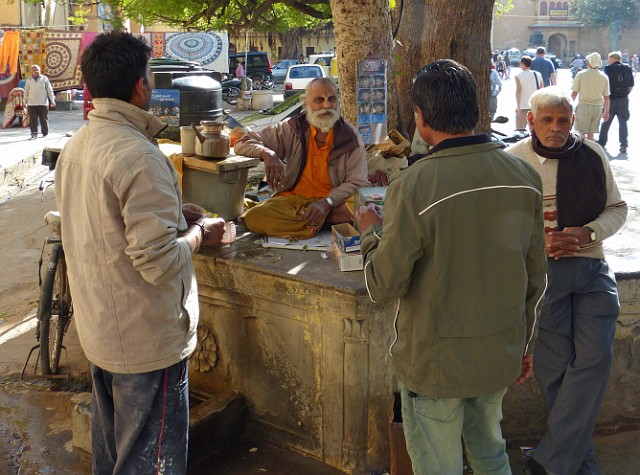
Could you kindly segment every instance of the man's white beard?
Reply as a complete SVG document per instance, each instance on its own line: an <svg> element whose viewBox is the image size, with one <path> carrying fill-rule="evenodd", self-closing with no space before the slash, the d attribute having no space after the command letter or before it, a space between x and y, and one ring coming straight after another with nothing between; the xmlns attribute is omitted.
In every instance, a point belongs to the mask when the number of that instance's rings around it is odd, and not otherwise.
<svg viewBox="0 0 640 475"><path fill-rule="evenodd" d="M311 125L322 132L325 133L329 132L330 130L340 118L340 114L338 110L332 109L321 109L316 111L312 111L308 109L306 111L307 115L307 119L310 124Z"/></svg>

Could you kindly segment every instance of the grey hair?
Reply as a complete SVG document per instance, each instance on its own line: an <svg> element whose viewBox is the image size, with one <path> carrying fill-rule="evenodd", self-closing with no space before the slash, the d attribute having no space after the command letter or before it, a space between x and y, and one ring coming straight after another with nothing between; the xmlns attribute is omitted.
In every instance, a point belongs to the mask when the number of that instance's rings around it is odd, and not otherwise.
<svg viewBox="0 0 640 475"><path fill-rule="evenodd" d="M332 79L325 77L319 77L312 80L306 85L304 94L303 98L306 99L312 86L317 83L328 84L329 84L333 87L337 94L338 90L336 84L334 83Z"/></svg>
<svg viewBox="0 0 640 475"><path fill-rule="evenodd" d="M531 112L535 116L540 109L554 107L563 106L573 113L573 107L571 99L568 93L558 86L551 86L547 87L544 87L534 92L530 99Z"/></svg>

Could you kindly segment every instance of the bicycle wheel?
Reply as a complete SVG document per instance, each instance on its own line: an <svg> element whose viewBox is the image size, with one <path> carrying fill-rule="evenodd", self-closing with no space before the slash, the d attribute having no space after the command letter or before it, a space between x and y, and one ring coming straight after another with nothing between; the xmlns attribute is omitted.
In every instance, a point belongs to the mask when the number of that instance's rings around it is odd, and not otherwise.
<svg viewBox="0 0 640 475"><path fill-rule="evenodd" d="M61 243L53 246L51 255L41 287L37 318L38 317L40 329L40 359L43 375L55 374L58 370L60 360L63 338L71 319L73 313L63 249Z"/></svg>

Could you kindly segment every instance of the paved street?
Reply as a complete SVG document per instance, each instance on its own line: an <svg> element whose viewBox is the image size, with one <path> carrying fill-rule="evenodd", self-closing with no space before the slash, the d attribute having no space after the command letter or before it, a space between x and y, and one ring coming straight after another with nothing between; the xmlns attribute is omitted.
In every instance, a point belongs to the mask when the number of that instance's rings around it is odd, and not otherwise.
<svg viewBox="0 0 640 475"><path fill-rule="evenodd" d="M40 165L40 152L44 144L62 140L67 132L77 130L83 123L81 110L69 111L52 111L50 115L50 136L45 139L29 140L29 130L16 127L0 131L0 177L6 180L0 182L0 261L4 264L0 282L0 435L0 459L10 462L0 462L0 473L15 473L16 464L23 464L22 474L48 473L71 474L88 473L88 456L76 449L71 451L70 399L86 367L73 327L65 338L71 381L51 384L34 377L19 382L15 375L21 371L29 348L35 344L34 317L37 300L37 263L46 230L41 220L45 212L55 207L52 189L48 190L41 202L36 180L49 170ZM618 155L617 122L611 127L608 151L611 155L611 164L624 196L630 205L629 219L620 233L607 241L610 262L617 272L636 273L640 270L640 244L637 238L640 232L638 209L640 198L640 138L634 134L640 124L640 94L636 88L631 97L632 118L629 124L630 136L629 153ZM213 474L242 475L253 473L324 475L335 472L275 449L250 442L239 443L236 448L197 475ZM604 475L627 475L639 473L640 459L640 431L597 438L596 444ZM498 115L509 117L509 123L495 126L498 130L510 132L514 127L515 91L514 79L505 80L499 99ZM510 452L514 475L523 475L522 457L519 449L515 446ZM568 70L560 70L560 85L570 88L571 78ZM61 386L71 392L50 391ZM259 451L250 451L258 445ZM21 192L18 183L24 185Z"/></svg>

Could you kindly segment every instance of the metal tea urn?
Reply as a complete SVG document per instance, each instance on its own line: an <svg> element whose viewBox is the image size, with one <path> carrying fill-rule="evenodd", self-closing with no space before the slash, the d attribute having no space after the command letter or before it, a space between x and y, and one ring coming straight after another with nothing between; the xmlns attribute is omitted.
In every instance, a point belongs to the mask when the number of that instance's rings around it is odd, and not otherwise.
<svg viewBox="0 0 640 475"><path fill-rule="evenodd" d="M197 155L209 158L227 158L230 151L230 139L229 135L224 129L225 122L220 120L201 120L202 132L194 125L193 127L196 133L195 146L195 152Z"/></svg>

